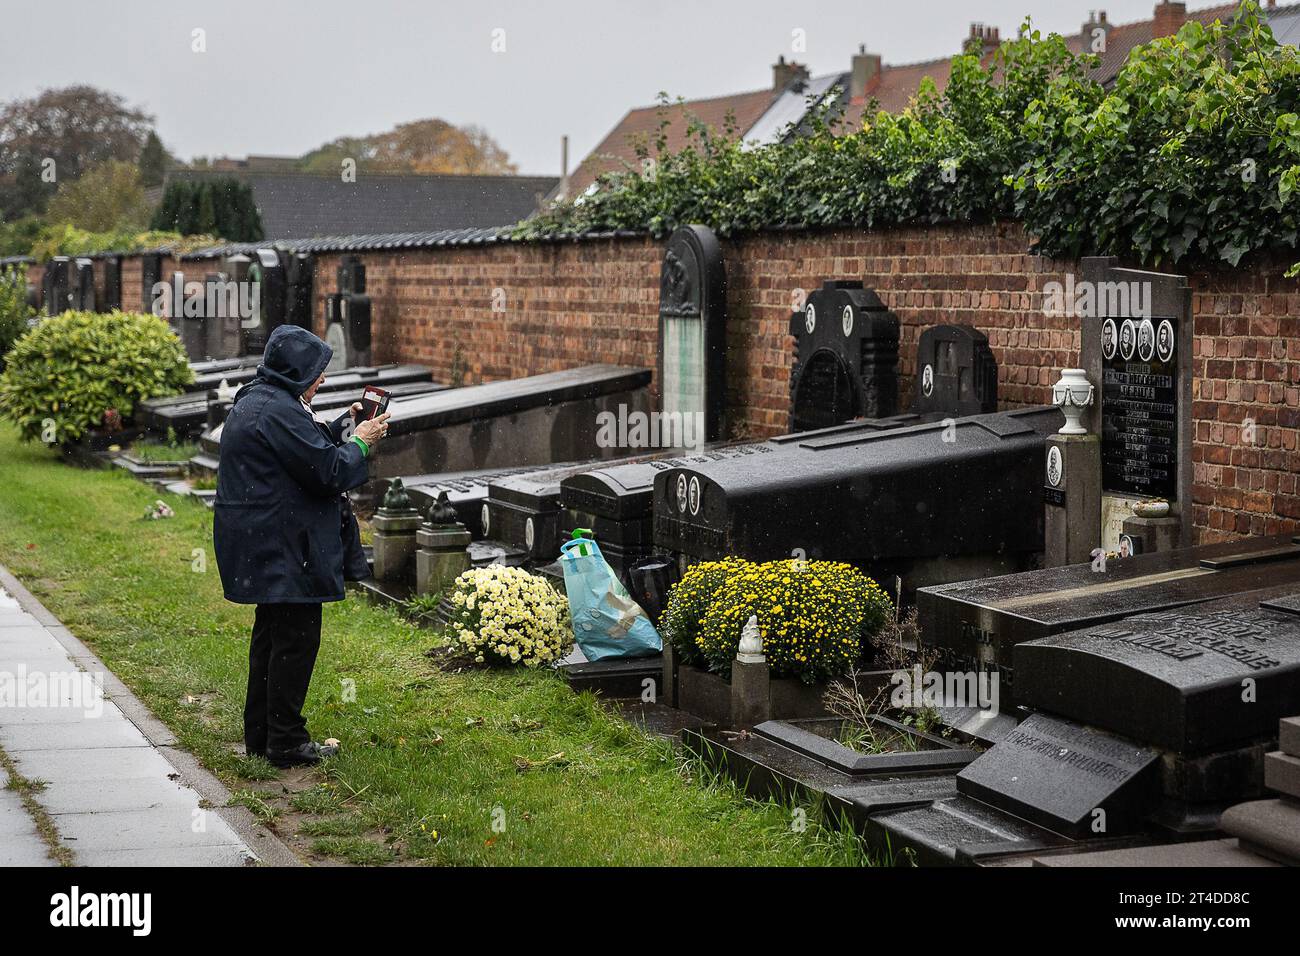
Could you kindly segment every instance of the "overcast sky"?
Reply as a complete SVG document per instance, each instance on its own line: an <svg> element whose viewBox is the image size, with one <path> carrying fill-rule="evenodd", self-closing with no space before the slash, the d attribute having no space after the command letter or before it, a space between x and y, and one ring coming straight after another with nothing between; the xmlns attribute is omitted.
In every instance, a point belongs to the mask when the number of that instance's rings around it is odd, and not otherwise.
<svg viewBox="0 0 1300 956"><path fill-rule="evenodd" d="M31 96L44 88L86 83L114 91L156 116L160 137L180 157L259 154L297 155L341 135L380 132L400 122L432 117L485 127L526 174L559 174L561 134L570 134L572 165L595 146L630 107L651 104L660 90L690 98L765 88L778 53L809 64L814 74L845 70L859 42L894 64L953 55L975 20L998 26L1006 37L1028 13L1042 29L1077 33L1091 8L1059 0L821 0L797 3L768 0L636 0L426 0L54 0L44 7L25 0L0 0L0 100ZM1150 18L1157 0L1111 0L1104 6L1112 23ZM192 52L192 30L206 32L206 53ZM807 39L804 53L791 50L796 29Z"/></svg>

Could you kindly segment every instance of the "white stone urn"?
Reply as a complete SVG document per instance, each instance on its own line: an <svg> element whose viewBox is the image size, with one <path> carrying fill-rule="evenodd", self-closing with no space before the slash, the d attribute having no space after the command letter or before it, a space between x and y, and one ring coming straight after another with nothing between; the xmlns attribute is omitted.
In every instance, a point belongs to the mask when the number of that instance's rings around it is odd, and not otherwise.
<svg viewBox="0 0 1300 956"><path fill-rule="evenodd" d="M1088 379L1084 369L1068 368L1062 370L1060 379L1052 388L1053 404L1061 409L1066 419L1064 426L1059 430L1059 434L1068 435L1084 435L1089 432L1080 422L1085 409L1093 404L1095 389Z"/></svg>

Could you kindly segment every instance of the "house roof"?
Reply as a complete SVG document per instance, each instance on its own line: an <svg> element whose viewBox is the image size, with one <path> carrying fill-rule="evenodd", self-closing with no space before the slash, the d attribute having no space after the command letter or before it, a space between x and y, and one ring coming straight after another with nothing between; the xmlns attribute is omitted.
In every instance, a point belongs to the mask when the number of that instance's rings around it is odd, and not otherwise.
<svg viewBox="0 0 1300 956"><path fill-rule="evenodd" d="M744 134L764 113L782 91L771 88L705 99L691 100L665 107L657 105L631 109L571 174L569 182L569 196L576 195L584 190L602 173L623 168L623 162L633 163L636 158L636 146L640 140L652 145L664 118L670 121L665 130L668 151L675 152L687 145L687 115L693 116L715 131L723 131L729 113L733 116L739 133Z"/></svg>
<svg viewBox="0 0 1300 956"><path fill-rule="evenodd" d="M535 212L542 198L558 183L557 177L390 174L359 171L355 182L344 182L340 176L290 172L175 170L168 179L236 178L251 185L268 241L307 239L320 236L407 233L460 229L481 229L511 225Z"/></svg>
<svg viewBox="0 0 1300 956"><path fill-rule="evenodd" d="M713 128L721 128L728 109L734 113L741 137L747 141L772 142L792 123L797 126L806 111L807 94L818 100L833 83L847 88L848 74L840 73L811 78L802 86L763 90L684 102L669 109L668 118L673 121L666 131L669 150L675 151L686 144L686 124L681 120L682 112L691 113ZM856 129L874 111L900 112L906 108L928 75L942 94L950 79L952 55L912 64L884 65L864 99L844 103L839 128ZM660 107L646 107L630 110L575 171L570 181L569 196L577 195L600 174L634 159L637 136L653 139L661 122ZM1094 75L1103 83L1112 82L1135 47L1153 40L1155 19L1109 26L1106 50ZM1294 43L1300 40L1300 3L1263 10L1280 41ZM1187 19L1208 23L1233 16L1240 3L1230 2L1187 12ZM1064 38L1076 53L1091 49L1092 36L1081 31Z"/></svg>

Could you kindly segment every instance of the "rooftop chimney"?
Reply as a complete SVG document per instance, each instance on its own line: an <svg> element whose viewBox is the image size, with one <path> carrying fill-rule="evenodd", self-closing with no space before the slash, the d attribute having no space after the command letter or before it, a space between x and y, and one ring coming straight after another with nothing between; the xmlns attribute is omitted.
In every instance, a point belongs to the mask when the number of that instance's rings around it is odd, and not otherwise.
<svg viewBox="0 0 1300 956"><path fill-rule="evenodd" d="M1171 0L1163 0L1155 7L1153 23L1153 39L1173 35L1183 26L1187 19L1186 2L1171 2Z"/></svg>
<svg viewBox="0 0 1300 956"><path fill-rule="evenodd" d="M969 54L983 57L995 51L1000 45L1000 31L998 27L979 23L972 23L970 27L970 33L963 46L963 52Z"/></svg>
<svg viewBox="0 0 1300 956"><path fill-rule="evenodd" d="M854 101L865 99L875 88L878 83L882 67L882 59L880 55L866 52L865 45L860 45L859 50L852 58L850 89L850 98Z"/></svg>
<svg viewBox="0 0 1300 956"><path fill-rule="evenodd" d="M794 81L806 81L809 77L809 72L806 66L793 61L787 62L782 54L773 66L773 89L778 92L782 91Z"/></svg>
<svg viewBox="0 0 1300 956"><path fill-rule="evenodd" d="M1094 34L1093 31L1099 29L1108 33L1112 25L1108 22L1106 10L1099 10L1097 11L1090 11L1089 18L1083 25L1082 32L1085 40L1091 40Z"/></svg>

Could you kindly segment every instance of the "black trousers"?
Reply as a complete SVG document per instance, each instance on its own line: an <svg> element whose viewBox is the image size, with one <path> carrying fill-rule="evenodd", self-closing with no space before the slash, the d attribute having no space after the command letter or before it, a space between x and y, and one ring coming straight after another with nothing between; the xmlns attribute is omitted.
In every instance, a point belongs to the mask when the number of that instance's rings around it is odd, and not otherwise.
<svg viewBox="0 0 1300 956"><path fill-rule="evenodd" d="M320 644L322 612L320 604L258 604L256 610L249 655L249 676L244 715L245 742L247 753L263 755L288 751L310 741L302 711Z"/></svg>

